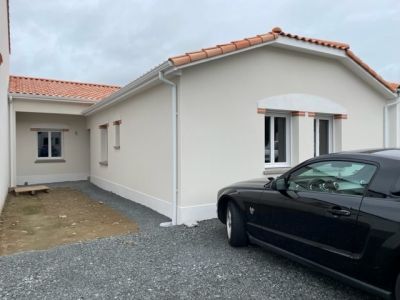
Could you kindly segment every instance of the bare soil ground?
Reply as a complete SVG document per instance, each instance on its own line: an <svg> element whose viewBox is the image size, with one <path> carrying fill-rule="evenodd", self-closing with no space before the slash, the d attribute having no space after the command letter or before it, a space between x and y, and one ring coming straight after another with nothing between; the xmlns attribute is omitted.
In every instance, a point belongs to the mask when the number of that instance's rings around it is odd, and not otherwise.
<svg viewBox="0 0 400 300"><path fill-rule="evenodd" d="M123 234L138 232L138 225L115 210L98 201L92 199L77 190L66 188L56 188L47 193L38 193L33 196L26 194L15 196L10 194L0 217L0 255L6 255L23 251L47 249L59 245Z"/></svg>

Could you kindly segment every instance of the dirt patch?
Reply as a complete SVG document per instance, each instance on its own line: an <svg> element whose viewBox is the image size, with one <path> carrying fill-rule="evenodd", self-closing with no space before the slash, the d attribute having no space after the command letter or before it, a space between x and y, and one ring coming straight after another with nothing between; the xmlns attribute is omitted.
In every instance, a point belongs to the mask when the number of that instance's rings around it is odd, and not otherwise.
<svg viewBox="0 0 400 300"><path fill-rule="evenodd" d="M29 195L21 195L17 197L10 194L6 202L0 218L0 255L5 255L23 251L47 249L59 245L117 235L138 232L138 225L116 211L102 203L94 200L79 191L67 188L56 188L47 193L39 193L33 196Z"/></svg>

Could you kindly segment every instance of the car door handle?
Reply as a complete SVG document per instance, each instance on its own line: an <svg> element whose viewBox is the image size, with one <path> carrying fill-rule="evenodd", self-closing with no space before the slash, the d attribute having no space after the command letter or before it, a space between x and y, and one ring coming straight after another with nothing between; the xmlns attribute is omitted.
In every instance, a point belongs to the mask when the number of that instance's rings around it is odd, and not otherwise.
<svg viewBox="0 0 400 300"><path fill-rule="evenodd" d="M343 209L338 207L339 208L334 208L336 207L329 209L328 208L328 213L329 211L332 215L339 216L350 216L351 214L352 213L348 210Z"/></svg>

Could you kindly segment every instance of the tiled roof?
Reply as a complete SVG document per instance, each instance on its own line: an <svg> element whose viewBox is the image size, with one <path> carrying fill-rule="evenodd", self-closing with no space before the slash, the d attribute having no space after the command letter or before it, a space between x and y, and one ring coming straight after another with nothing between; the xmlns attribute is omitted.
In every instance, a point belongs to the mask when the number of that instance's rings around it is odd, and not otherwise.
<svg viewBox="0 0 400 300"><path fill-rule="evenodd" d="M311 38L301 36L283 32L280 27L274 27L272 31L264 34L251 37L221 45L200 50L169 58L169 60L174 66L179 67L194 62L232 52L260 44L269 42L277 39L281 36L319 45L345 51L346 55L354 61L381 83L393 92L395 92L400 85L391 83L385 80L351 51L349 45L344 43Z"/></svg>
<svg viewBox="0 0 400 300"><path fill-rule="evenodd" d="M399 89L400 89L400 83L398 83L388 82L388 83L394 90Z"/></svg>
<svg viewBox="0 0 400 300"><path fill-rule="evenodd" d="M120 89L120 87L116 86L76 82L27 77L15 76L10 76L9 87L9 93L45 96L52 96L70 98L80 100L96 102L108 96L114 92Z"/></svg>

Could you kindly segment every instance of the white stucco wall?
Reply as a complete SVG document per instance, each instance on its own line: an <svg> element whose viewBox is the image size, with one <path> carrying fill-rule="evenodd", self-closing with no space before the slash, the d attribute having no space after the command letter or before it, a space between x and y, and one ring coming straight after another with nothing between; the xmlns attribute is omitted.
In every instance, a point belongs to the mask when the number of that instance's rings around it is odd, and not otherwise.
<svg viewBox="0 0 400 300"><path fill-rule="evenodd" d="M90 178L93 183L107 190L111 191L136 202L141 203L167 216L171 216L172 183L171 170L172 141L171 124L171 91L168 86L160 84L130 98L123 102L89 116L87 123L90 129L91 159ZM100 165L100 148L101 142L99 125L108 124L108 166ZM121 120L120 131L120 149L114 149L115 127L112 123L117 120Z"/></svg>
<svg viewBox="0 0 400 300"><path fill-rule="evenodd" d="M400 109L399 105L395 105L393 106L389 106L388 109L388 143L389 147L399 147L400 145L399 141L400 143L399 134L400 134L398 126L400 125L399 121L400 113Z"/></svg>
<svg viewBox="0 0 400 300"><path fill-rule="evenodd" d="M26 99L21 99L13 96L13 107L14 111L19 112L28 112L39 113L58 114L81 115L81 112L93 104L80 103L56 101L42 101Z"/></svg>
<svg viewBox="0 0 400 300"><path fill-rule="evenodd" d="M258 100L277 95L296 93L315 95L329 99L348 109L348 120L343 120L342 150L378 147L383 147L383 112L384 98L340 63L332 59L271 47L264 47L192 67L183 70L180 89L180 119L181 141L179 150L181 154L180 180L180 210L182 215L202 211L202 216L215 216L215 207L217 191L221 188L234 182L262 176L264 169L264 116L256 113ZM301 161L308 158L307 153L312 156L313 143L309 143L312 132L308 134L307 143L300 141L300 153L292 153ZM303 122L304 126L312 130L311 122Z"/></svg>
<svg viewBox="0 0 400 300"><path fill-rule="evenodd" d="M9 77L9 50L8 29L7 6L7 0L0 0L0 52L4 61L0 66L0 142L0 195L0 213L1 211L8 191L9 183L9 142L8 119L8 102L7 98Z"/></svg>
<svg viewBox="0 0 400 300"><path fill-rule="evenodd" d="M86 180L89 175L89 134L86 125L86 119L82 116L17 112L16 115L16 166L17 184L23 184L27 182L30 184L54 182L77 180ZM37 163L37 131L31 131L31 128L62 129L69 129L63 133L63 158L66 162L57 162Z"/></svg>

